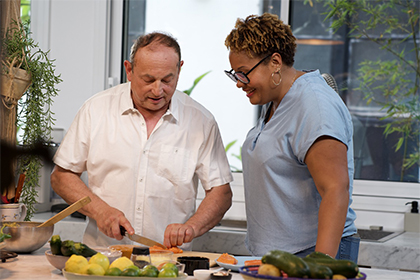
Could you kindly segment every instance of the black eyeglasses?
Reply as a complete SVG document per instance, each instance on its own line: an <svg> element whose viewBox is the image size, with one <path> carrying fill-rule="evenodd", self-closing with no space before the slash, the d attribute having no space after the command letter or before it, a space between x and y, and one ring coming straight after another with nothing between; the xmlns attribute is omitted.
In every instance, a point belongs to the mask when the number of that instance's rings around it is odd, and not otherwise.
<svg viewBox="0 0 420 280"><path fill-rule="evenodd" d="M236 84L238 80L239 81L245 84L248 84L250 81L247 75L252 71L266 59L272 55L273 54L269 54L260 61L246 73L244 73L241 71L232 73L233 71L233 69L229 70L231 71L224 70L224 71L228 77L234 81Z"/></svg>

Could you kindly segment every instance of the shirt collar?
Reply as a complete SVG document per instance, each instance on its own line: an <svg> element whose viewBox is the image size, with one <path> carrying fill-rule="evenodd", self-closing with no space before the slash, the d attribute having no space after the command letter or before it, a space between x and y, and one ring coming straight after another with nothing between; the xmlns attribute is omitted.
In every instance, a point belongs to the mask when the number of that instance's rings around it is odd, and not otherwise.
<svg viewBox="0 0 420 280"><path fill-rule="evenodd" d="M122 100L120 108L120 111L122 115L134 112L138 112L137 111L134 107L133 101L131 95L131 82L128 82L127 85L128 88L124 88L122 95ZM180 98L179 93L184 94L177 90L175 90L175 92L172 98L168 109L163 116L164 119L167 116L172 116L176 121L179 120L179 112L180 114L179 108Z"/></svg>

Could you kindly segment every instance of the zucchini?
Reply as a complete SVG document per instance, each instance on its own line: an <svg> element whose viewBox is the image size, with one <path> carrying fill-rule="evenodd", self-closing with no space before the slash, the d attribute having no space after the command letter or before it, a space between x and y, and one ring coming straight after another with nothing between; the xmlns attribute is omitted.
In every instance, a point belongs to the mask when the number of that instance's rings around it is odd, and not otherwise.
<svg viewBox="0 0 420 280"><path fill-rule="evenodd" d="M62 255L66 256L70 256L74 254L78 255L78 253L74 246L74 241L70 240L64 240L66 241L62 241L61 248L60 248Z"/></svg>
<svg viewBox="0 0 420 280"><path fill-rule="evenodd" d="M306 262L307 266L308 265L310 272L310 278L313 279L331 279L333 278L333 274L332 270L328 267L323 265L320 265L314 262Z"/></svg>
<svg viewBox="0 0 420 280"><path fill-rule="evenodd" d="M264 255L261 260L263 264L271 264L278 268L280 271L284 271L289 277L308 278L310 274L309 266L303 261L303 259L290 253L284 251L278 250L273 250Z"/></svg>
<svg viewBox="0 0 420 280"><path fill-rule="evenodd" d="M90 257L96 254L98 252L87 246L87 245L80 242L76 242L75 244L74 242L74 246L79 255L81 255L85 257Z"/></svg>
<svg viewBox="0 0 420 280"><path fill-rule="evenodd" d="M54 235L51 237L50 244L50 248L53 255L62 255L61 248L62 243L60 235Z"/></svg>
<svg viewBox="0 0 420 280"><path fill-rule="evenodd" d="M86 257L90 257L96 254L97 252L86 245L80 242L75 242L71 240L65 240L64 242L63 240L61 247L61 251L62 255L66 256L70 256L74 254L76 255L80 255Z"/></svg>
<svg viewBox="0 0 420 280"><path fill-rule="evenodd" d="M307 263L308 263L310 262L329 267L332 270L333 274L337 274L342 275L348 278L354 278L358 275L359 271L357 264L352 261L348 260L337 260L335 259L317 258L306 257L302 259Z"/></svg>
<svg viewBox="0 0 420 280"><path fill-rule="evenodd" d="M327 259L334 260L336 259L328 255L321 252L315 251L306 256L308 257L315 258L322 258Z"/></svg>

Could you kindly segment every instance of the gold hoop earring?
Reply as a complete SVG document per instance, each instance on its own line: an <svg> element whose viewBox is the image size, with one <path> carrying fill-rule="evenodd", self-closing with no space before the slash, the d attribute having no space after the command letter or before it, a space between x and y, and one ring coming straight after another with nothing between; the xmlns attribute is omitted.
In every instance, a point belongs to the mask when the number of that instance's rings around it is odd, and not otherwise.
<svg viewBox="0 0 420 280"><path fill-rule="evenodd" d="M279 86L282 80L282 76L279 68L277 71L272 73L271 76L273 83L275 86ZM275 82L274 77L275 74L279 74L280 77L278 82Z"/></svg>

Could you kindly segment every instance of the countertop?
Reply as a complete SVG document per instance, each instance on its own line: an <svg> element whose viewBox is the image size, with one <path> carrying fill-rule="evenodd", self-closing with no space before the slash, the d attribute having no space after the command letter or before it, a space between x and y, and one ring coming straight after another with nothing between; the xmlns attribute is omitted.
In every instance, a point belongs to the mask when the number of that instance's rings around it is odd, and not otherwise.
<svg viewBox="0 0 420 280"><path fill-rule="evenodd" d="M0 279L15 279L19 280L28 279L34 280L43 279L65 279L61 272L53 267L48 261L45 256L45 251L49 249L49 246L45 246L30 254L20 254L17 258L9 259L4 263L0 263ZM420 280L420 273L410 272L404 272L393 270L372 269L363 268L359 269L366 274L368 280ZM237 273L233 273L233 280L243 280L242 276ZM195 280L195 277L189 276L186 280Z"/></svg>

